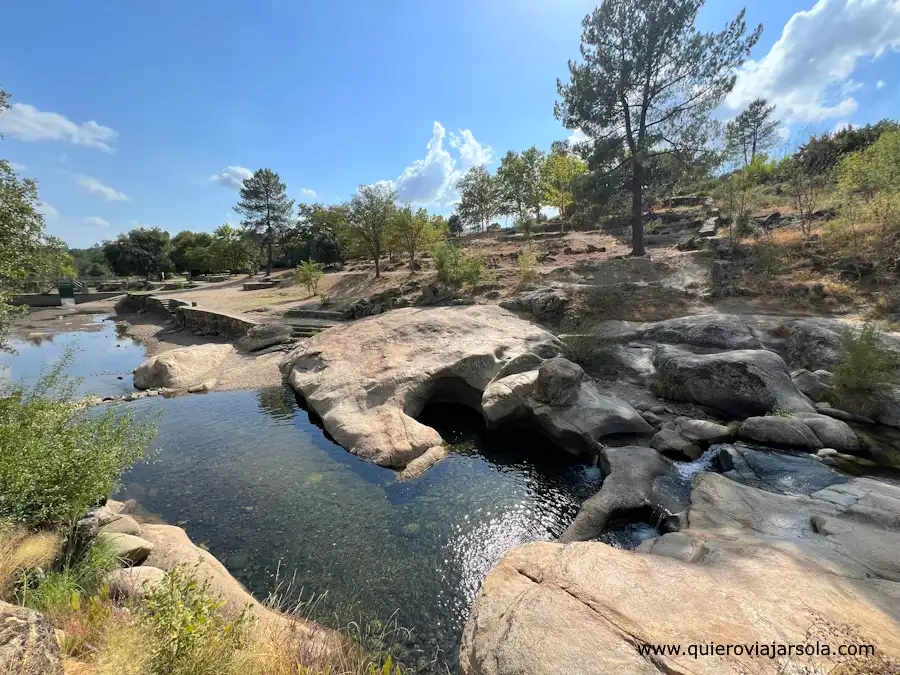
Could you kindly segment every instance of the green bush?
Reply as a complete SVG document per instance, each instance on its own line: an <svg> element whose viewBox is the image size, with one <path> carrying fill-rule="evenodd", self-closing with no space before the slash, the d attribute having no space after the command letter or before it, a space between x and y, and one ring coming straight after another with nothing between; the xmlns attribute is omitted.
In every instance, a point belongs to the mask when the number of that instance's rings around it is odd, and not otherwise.
<svg viewBox="0 0 900 675"><path fill-rule="evenodd" d="M252 619L248 607L234 620L226 620L220 612L225 603L211 594L208 580L200 583L192 573L181 568L169 571L161 583L147 590L144 603L145 620L154 638L151 670L154 675L188 675L224 672L228 669L235 651L243 648Z"/></svg>
<svg viewBox="0 0 900 675"><path fill-rule="evenodd" d="M123 472L141 458L153 432L153 425L136 423L131 414L120 414L115 408L98 415L89 415L86 406L74 399L75 382L61 375L65 360L55 370L43 376L31 391L20 387L4 392L0 402L0 516L32 526L59 526L72 522L114 491Z"/></svg>
<svg viewBox="0 0 900 675"><path fill-rule="evenodd" d="M539 276L537 272L537 257L530 246L521 250L517 257L517 265L520 284L527 284L536 281Z"/></svg>
<svg viewBox="0 0 900 675"><path fill-rule="evenodd" d="M446 242L441 242L436 245L432 251L432 255L436 268L439 281L446 283L458 283L460 276L462 257L460 249Z"/></svg>
<svg viewBox="0 0 900 675"><path fill-rule="evenodd" d="M464 256L460 266L460 270L459 281L468 286L473 293L477 290L478 284L486 277L487 271L486 265L481 254L476 252Z"/></svg>
<svg viewBox="0 0 900 675"><path fill-rule="evenodd" d="M563 335L561 339L564 345L566 357L583 368L587 371L595 371L618 369L619 361L615 344L593 335L585 334Z"/></svg>
<svg viewBox="0 0 900 675"><path fill-rule="evenodd" d="M886 385L897 381L897 370L900 365L900 355L884 346L879 330L874 324L866 323L858 333L847 334L842 342L843 358L833 370L834 378L834 393L832 397L834 403L842 408L865 415L876 414L878 406L874 399L875 394Z"/></svg>
<svg viewBox="0 0 900 675"><path fill-rule="evenodd" d="M294 278L295 282L305 286L310 296L317 295L317 286L319 282L324 274L323 267L321 264L310 261L302 261L297 267L294 274Z"/></svg>

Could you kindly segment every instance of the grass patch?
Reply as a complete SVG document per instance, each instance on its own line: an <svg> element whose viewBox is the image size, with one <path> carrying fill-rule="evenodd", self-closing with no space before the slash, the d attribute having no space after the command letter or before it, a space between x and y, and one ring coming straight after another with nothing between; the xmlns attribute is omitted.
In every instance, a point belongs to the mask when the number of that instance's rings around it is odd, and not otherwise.
<svg viewBox="0 0 900 675"><path fill-rule="evenodd" d="M616 344L594 335L586 334L569 334L560 337L564 345L566 358L582 367L585 371L594 372L617 370L619 365Z"/></svg>
<svg viewBox="0 0 900 675"><path fill-rule="evenodd" d="M885 346L877 327L871 323L866 323L859 332L846 335L842 342L843 357L833 370L834 378L834 390L831 396L831 402L841 408L867 416L878 414L877 393L886 386L897 382L897 370L900 365L900 355Z"/></svg>

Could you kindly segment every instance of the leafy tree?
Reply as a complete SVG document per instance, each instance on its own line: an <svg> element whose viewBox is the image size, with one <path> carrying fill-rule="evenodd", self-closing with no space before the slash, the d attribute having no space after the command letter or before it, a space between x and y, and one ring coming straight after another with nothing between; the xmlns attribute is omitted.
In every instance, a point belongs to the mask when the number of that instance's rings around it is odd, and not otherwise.
<svg viewBox="0 0 900 675"><path fill-rule="evenodd" d="M328 266L343 261L344 253L343 243L347 236L347 208L343 205L334 205L326 206L320 203L309 205L301 203L298 207L299 216L292 238L295 244L299 244L304 257Z"/></svg>
<svg viewBox="0 0 900 675"><path fill-rule="evenodd" d="M564 218L573 202L573 184L575 179L587 172L587 165L578 157L568 152L562 151L551 152L543 168L542 177L543 199L549 205L557 208L564 226Z"/></svg>
<svg viewBox="0 0 900 675"><path fill-rule="evenodd" d="M728 154L739 159L745 167L750 165L760 153L764 153L775 146L779 140L778 133L779 120L772 118L775 109L775 105L768 105L767 99L759 98L751 103L746 110L742 112L726 126L726 146Z"/></svg>
<svg viewBox="0 0 900 675"><path fill-rule="evenodd" d="M886 119L878 122L861 127L845 128L835 133L826 133L821 136L812 136L806 144L800 147L796 156L797 160L803 163L808 174L819 172L826 172L835 167L843 157L860 151L872 145L886 132L900 130L900 123Z"/></svg>
<svg viewBox="0 0 900 675"><path fill-rule="evenodd" d="M570 83L557 83L561 100L555 105L555 114L568 129L582 129L593 142L592 167L615 176L615 182L631 194L632 255L644 255L643 220L644 190L648 180L648 163L656 157L674 153L687 156L706 152L711 125L710 114L734 87L736 67L740 66L760 37L761 26L747 36L744 10L719 33L700 33L695 29L696 15L706 0L607 0L583 21L580 63L569 61Z"/></svg>
<svg viewBox="0 0 900 675"><path fill-rule="evenodd" d="M215 271L214 253L210 250L214 241L214 236L208 233L202 232L198 233L189 231L183 231L172 238L170 256L175 270L179 272L204 273Z"/></svg>
<svg viewBox="0 0 900 675"><path fill-rule="evenodd" d="M452 237L459 236L463 231L463 222L461 217L456 212L449 217L447 223L449 232Z"/></svg>
<svg viewBox="0 0 900 675"><path fill-rule="evenodd" d="M273 248L289 228L293 217L293 200L288 199L286 186L280 179L279 175L269 169L259 169L249 178L245 180L240 192L240 202L234 207L236 212L243 216L242 225L249 232L260 238L261 244L267 248L267 275L271 274L273 254Z"/></svg>
<svg viewBox="0 0 900 675"><path fill-rule="evenodd" d="M478 165L472 167L459 181L457 185L459 192L460 200L457 207L458 215L462 223L470 224L474 230L485 230L492 220L499 212L497 188L497 182L484 165Z"/></svg>
<svg viewBox="0 0 900 675"><path fill-rule="evenodd" d="M296 269L294 276L295 282L306 287L310 297L316 295L317 291L317 286L324 273L321 264L309 261L302 261Z"/></svg>
<svg viewBox="0 0 900 675"><path fill-rule="evenodd" d="M380 277L380 258L385 242L385 236L390 225L396 209L397 192L383 183L371 185L361 185L347 207L348 221L348 235L375 263L376 278Z"/></svg>
<svg viewBox="0 0 900 675"><path fill-rule="evenodd" d="M69 249L68 254L73 258L77 271L78 276L107 276L112 273L107 260L100 245L96 245L86 249Z"/></svg>
<svg viewBox="0 0 900 675"><path fill-rule="evenodd" d="M529 216L529 212L533 211L537 219L543 201L542 172L545 155L534 146L521 153L510 151L503 158L497 172L498 193L500 202L500 212L506 215L516 215L521 222L525 222Z"/></svg>
<svg viewBox="0 0 900 675"><path fill-rule="evenodd" d="M257 257L253 246L246 239L241 231L227 223L213 230L214 239L212 247L222 269L232 272L246 271L251 274L255 272L257 264Z"/></svg>
<svg viewBox="0 0 900 675"><path fill-rule="evenodd" d="M169 254L171 247L169 234L159 228L138 228L118 236L114 241L103 242L103 253L116 273L125 276L136 275L149 277L172 271L173 267Z"/></svg>
<svg viewBox="0 0 900 675"><path fill-rule="evenodd" d="M415 255L431 245L437 238L437 232L434 227L432 220L424 208L414 212L411 206L408 204L397 210L391 224L391 232L400 249L409 256L410 269L415 270Z"/></svg>

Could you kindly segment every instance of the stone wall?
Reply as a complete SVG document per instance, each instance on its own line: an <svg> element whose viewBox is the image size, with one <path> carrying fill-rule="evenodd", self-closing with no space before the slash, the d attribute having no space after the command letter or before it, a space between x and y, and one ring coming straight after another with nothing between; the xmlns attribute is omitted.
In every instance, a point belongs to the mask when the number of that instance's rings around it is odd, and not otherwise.
<svg viewBox="0 0 900 675"><path fill-rule="evenodd" d="M187 330L193 333L208 335L221 335L233 338L242 337L251 327L255 326L258 322L243 316L220 311L214 311L197 307L181 306L176 309L177 320Z"/></svg>

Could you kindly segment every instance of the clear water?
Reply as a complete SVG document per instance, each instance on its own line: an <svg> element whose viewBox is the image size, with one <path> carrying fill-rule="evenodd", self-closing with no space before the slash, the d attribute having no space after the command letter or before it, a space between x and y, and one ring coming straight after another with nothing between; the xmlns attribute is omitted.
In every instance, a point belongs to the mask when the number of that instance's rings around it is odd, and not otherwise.
<svg viewBox="0 0 900 675"><path fill-rule="evenodd" d="M286 387L138 401L127 405L140 414L162 412L150 460L126 474L120 497L136 498L143 508L185 528L195 542L204 544L260 599L277 587L276 570L282 580L295 575L305 597L320 596L315 616L334 625L389 619L395 612L398 623L410 630L402 656L408 664L433 663L426 671L454 670L462 624L485 575L509 548L528 541L554 539L569 525L582 501L598 490L602 478L597 468L575 463L533 434L510 431L498 434L485 431L479 415L462 407L444 406L427 409L422 417L455 446L451 456L415 480L401 484L393 471L363 462L329 440ZM102 372L130 371L141 358L139 347L109 347L117 341L113 325L99 332L62 336L6 359L15 377L39 373L41 360L56 358L60 346L76 340L85 350L74 364L73 374L86 376L85 388L101 394L106 386L124 386Z"/></svg>

